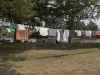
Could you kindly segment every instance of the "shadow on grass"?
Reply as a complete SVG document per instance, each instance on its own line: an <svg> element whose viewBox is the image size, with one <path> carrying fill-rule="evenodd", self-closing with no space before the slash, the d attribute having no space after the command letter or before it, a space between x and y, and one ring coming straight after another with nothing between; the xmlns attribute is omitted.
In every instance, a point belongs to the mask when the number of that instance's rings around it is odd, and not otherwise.
<svg viewBox="0 0 100 75"><path fill-rule="evenodd" d="M0 64L1 68L0 66L0 75L23 75L21 74L16 72L16 70L11 70L11 67L14 66L10 64L9 66L7 62L7 61L11 60L15 62L19 61L23 61L27 59L26 58L25 56L21 57L23 56L16 56L16 54L21 53L25 52L23 51L32 50L72 50L83 49L87 49L92 48L90 49L95 48L100 48L100 44L98 43L89 43L85 44L87 43L83 44L74 44L60 43L59 44L53 43L15 43L13 44L0 44L0 62L3 64ZM38 58L35 59L50 58L59 58L59 57L71 55L75 55L75 53L73 54L58 55L53 56ZM76 53L79 54L90 53L88 52L85 52L81 53Z"/></svg>
<svg viewBox="0 0 100 75"><path fill-rule="evenodd" d="M81 43L77 44L65 43L58 43L60 44L52 43L15 43L13 44L1 44L0 47L0 55L2 62L7 62L8 60L12 60L16 62L17 61L22 61L26 60L25 56L21 57L23 56L17 56L16 58L15 54L21 53L28 50L72 50L83 49L87 49L91 48L89 49L96 48L100 48L100 44L98 43L89 43L79 44Z"/></svg>
<svg viewBox="0 0 100 75"><path fill-rule="evenodd" d="M11 68L12 65L8 65L7 63L2 63L4 64L0 64L0 75L23 75L19 73L17 73L17 71L13 69L12 71Z"/></svg>
<svg viewBox="0 0 100 75"><path fill-rule="evenodd" d="M34 59L40 59L53 58L58 58L66 56L79 54L84 54L89 53L94 51L86 51L88 52L83 52L70 54L66 54L60 55L49 56L37 58Z"/></svg>
<svg viewBox="0 0 100 75"><path fill-rule="evenodd" d="M100 48L100 44L98 43L58 43L60 44L52 43L36 43L34 44L28 44L32 47L29 47L36 50L71 50L84 49L89 49L92 48L90 49L95 48Z"/></svg>
<svg viewBox="0 0 100 75"><path fill-rule="evenodd" d="M1 44L0 47L0 75L23 75L19 73L14 69L11 68L14 66L8 63L10 61L16 62L18 61L22 61L26 60L25 56L19 56L17 55L16 57L16 54L24 52L26 50L21 46L19 44L19 46L16 44L17 45L13 44Z"/></svg>

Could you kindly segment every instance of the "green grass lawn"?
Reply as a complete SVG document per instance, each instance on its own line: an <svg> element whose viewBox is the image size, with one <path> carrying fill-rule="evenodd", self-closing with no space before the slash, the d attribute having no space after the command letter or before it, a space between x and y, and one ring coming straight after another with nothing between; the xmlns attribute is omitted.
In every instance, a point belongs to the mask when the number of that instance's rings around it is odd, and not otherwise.
<svg viewBox="0 0 100 75"><path fill-rule="evenodd" d="M58 44L52 43L15 43L17 44L13 43L15 44L0 44L0 75L100 75L100 46L99 42L98 44L86 43L88 44L61 44L61 43L57 45Z"/></svg>

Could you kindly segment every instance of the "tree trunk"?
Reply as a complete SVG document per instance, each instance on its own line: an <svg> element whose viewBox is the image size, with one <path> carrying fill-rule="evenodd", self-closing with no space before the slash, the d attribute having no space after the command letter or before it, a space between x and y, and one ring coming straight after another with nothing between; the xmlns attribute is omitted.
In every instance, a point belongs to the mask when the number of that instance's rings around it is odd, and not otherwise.
<svg viewBox="0 0 100 75"><path fill-rule="evenodd" d="M72 37L69 37L68 39L68 43L71 43Z"/></svg>
<svg viewBox="0 0 100 75"><path fill-rule="evenodd" d="M69 16L68 26L67 29L72 30L72 29L74 25L74 17L73 16ZM69 34L68 44L69 43L71 43L72 37L71 38Z"/></svg>

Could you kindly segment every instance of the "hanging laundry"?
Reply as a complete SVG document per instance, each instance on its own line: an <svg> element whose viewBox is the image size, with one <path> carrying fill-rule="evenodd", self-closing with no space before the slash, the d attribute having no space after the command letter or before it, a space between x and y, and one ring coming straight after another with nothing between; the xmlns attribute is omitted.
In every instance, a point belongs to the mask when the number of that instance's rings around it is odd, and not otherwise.
<svg viewBox="0 0 100 75"><path fill-rule="evenodd" d="M10 27L10 23L8 21L7 26Z"/></svg>
<svg viewBox="0 0 100 75"><path fill-rule="evenodd" d="M18 24L18 30L25 30L25 25L21 24Z"/></svg>
<svg viewBox="0 0 100 75"><path fill-rule="evenodd" d="M77 36L82 36L82 31L80 30L75 30L76 37Z"/></svg>
<svg viewBox="0 0 100 75"><path fill-rule="evenodd" d="M63 39L64 42L68 42L69 34L69 30L64 30Z"/></svg>
<svg viewBox="0 0 100 75"><path fill-rule="evenodd" d="M70 37L74 37L75 35L75 30L70 30L69 35Z"/></svg>
<svg viewBox="0 0 100 75"><path fill-rule="evenodd" d="M60 33L58 29L57 32L57 41L60 41Z"/></svg>
<svg viewBox="0 0 100 75"><path fill-rule="evenodd" d="M16 28L16 24L12 23L10 23L10 28L13 32Z"/></svg>
<svg viewBox="0 0 100 75"><path fill-rule="evenodd" d="M62 42L64 42L63 39L64 30L57 30L57 41Z"/></svg>
<svg viewBox="0 0 100 75"><path fill-rule="evenodd" d="M67 35L68 38L69 36L69 30L65 30L65 31Z"/></svg>
<svg viewBox="0 0 100 75"><path fill-rule="evenodd" d="M96 35L99 36L100 36L100 30L96 30Z"/></svg>
<svg viewBox="0 0 100 75"><path fill-rule="evenodd" d="M51 27L48 31L48 35L51 36L55 36L53 37L57 36L57 29L51 29Z"/></svg>
<svg viewBox="0 0 100 75"><path fill-rule="evenodd" d="M23 40L24 42L25 38L25 30L20 30L21 40Z"/></svg>
<svg viewBox="0 0 100 75"><path fill-rule="evenodd" d="M89 36L89 31L87 29L85 32L85 36Z"/></svg>
<svg viewBox="0 0 100 75"><path fill-rule="evenodd" d="M96 31L91 31L91 35L93 37L91 38L96 37Z"/></svg>
<svg viewBox="0 0 100 75"><path fill-rule="evenodd" d="M40 35L45 36L49 35L48 34L48 32L49 28L46 28L40 27L39 31Z"/></svg>
<svg viewBox="0 0 100 75"><path fill-rule="evenodd" d="M10 23L8 22L3 21L2 23L1 21L1 26L8 27L10 27Z"/></svg>
<svg viewBox="0 0 100 75"><path fill-rule="evenodd" d="M85 30L85 36L91 36L91 31L89 30Z"/></svg>
<svg viewBox="0 0 100 75"><path fill-rule="evenodd" d="M25 27L21 26L18 24L17 23L16 32L16 40L28 41L28 27ZM25 28L25 30L23 29ZM21 27L21 28L20 29L20 27Z"/></svg>
<svg viewBox="0 0 100 75"><path fill-rule="evenodd" d="M92 31L92 36L96 36L96 31Z"/></svg>
<svg viewBox="0 0 100 75"><path fill-rule="evenodd" d="M16 40L21 40L21 32L22 31L18 30L18 23L16 26Z"/></svg>
<svg viewBox="0 0 100 75"><path fill-rule="evenodd" d="M29 37L28 39L28 27L25 27L25 41L28 41Z"/></svg>
<svg viewBox="0 0 100 75"><path fill-rule="evenodd" d="M91 38L92 33L90 29L89 31L89 35Z"/></svg>
<svg viewBox="0 0 100 75"><path fill-rule="evenodd" d="M4 21L2 22L1 23L2 26L6 26L8 24Z"/></svg>

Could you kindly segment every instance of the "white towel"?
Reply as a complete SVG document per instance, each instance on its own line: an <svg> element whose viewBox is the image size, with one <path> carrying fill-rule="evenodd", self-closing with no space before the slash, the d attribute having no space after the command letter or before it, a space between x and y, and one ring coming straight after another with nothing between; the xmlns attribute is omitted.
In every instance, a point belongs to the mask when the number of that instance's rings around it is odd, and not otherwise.
<svg viewBox="0 0 100 75"><path fill-rule="evenodd" d="M60 33L58 29L57 32L57 41L60 41Z"/></svg>
<svg viewBox="0 0 100 75"><path fill-rule="evenodd" d="M90 37L92 33L89 29L89 35Z"/></svg>
<svg viewBox="0 0 100 75"><path fill-rule="evenodd" d="M82 36L82 31L80 30L75 30L75 31L77 34L77 36Z"/></svg>
<svg viewBox="0 0 100 75"><path fill-rule="evenodd" d="M18 24L18 30L25 30L25 26L22 24Z"/></svg>
<svg viewBox="0 0 100 75"><path fill-rule="evenodd" d="M64 30L63 39L63 41L68 42L69 32L69 30Z"/></svg>
<svg viewBox="0 0 100 75"><path fill-rule="evenodd" d="M49 35L48 34L48 32L49 28L45 28L41 27L39 29L40 35L45 36Z"/></svg>

